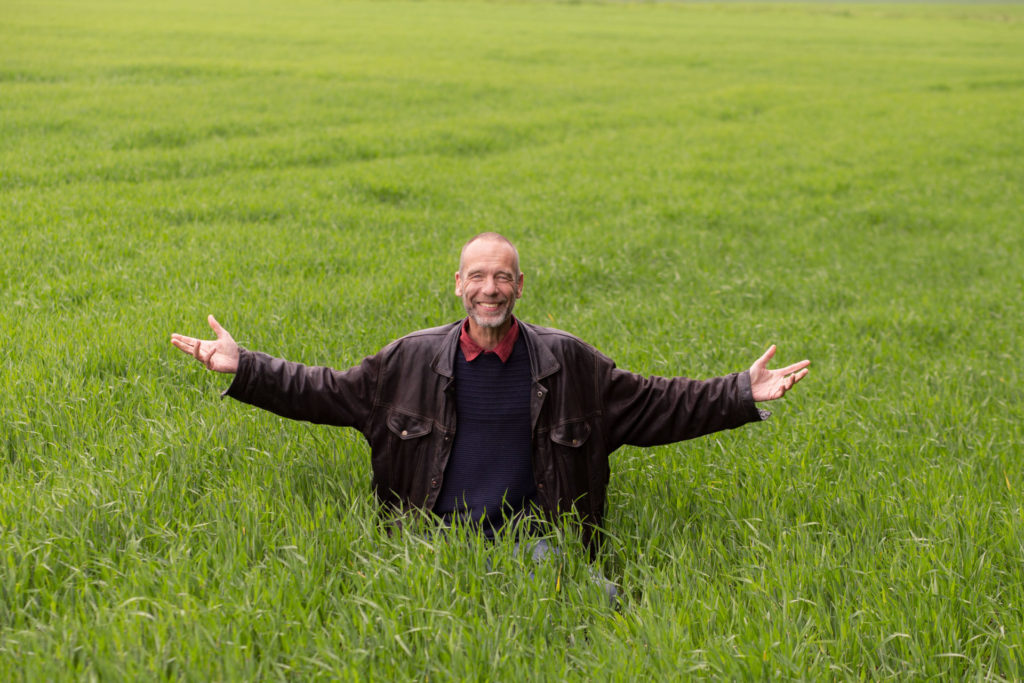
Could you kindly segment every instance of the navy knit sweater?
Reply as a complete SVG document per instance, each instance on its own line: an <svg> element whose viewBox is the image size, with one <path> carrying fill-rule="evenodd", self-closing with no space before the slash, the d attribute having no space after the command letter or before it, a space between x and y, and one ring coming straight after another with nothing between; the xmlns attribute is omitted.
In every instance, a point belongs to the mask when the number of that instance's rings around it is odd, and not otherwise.
<svg viewBox="0 0 1024 683"><path fill-rule="evenodd" d="M447 520L467 517L480 523L485 533L490 536L509 517L527 507L536 494L532 468L530 410L530 360L524 341L520 336L505 364L495 353L483 353L468 363L460 347L457 353L455 369L456 429L452 451L445 470L442 488L434 510Z"/></svg>

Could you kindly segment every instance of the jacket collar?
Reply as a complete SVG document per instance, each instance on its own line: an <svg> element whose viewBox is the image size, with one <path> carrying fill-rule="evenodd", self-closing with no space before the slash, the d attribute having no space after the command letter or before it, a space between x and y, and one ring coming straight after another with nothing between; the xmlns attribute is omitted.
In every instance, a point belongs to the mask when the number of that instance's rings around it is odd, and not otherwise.
<svg viewBox="0 0 1024 683"><path fill-rule="evenodd" d="M557 359L547 346L539 341L538 327L519 320L520 333L526 344L530 359L532 380L536 381L544 378L559 371L561 367ZM464 319L448 326L443 340L437 353L431 363L432 369L437 373L450 379L454 377L454 361Z"/></svg>
<svg viewBox="0 0 1024 683"><path fill-rule="evenodd" d="M437 373L450 379L454 377L454 362L456 349L458 345L462 327L463 321L461 320L447 326L444 338L438 351L431 362L432 369Z"/></svg>
<svg viewBox="0 0 1024 683"><path fill-rule="evenodd" d="M520 321L520 333L526 343L531 363L531 373L534 381L542 379L559 371L561 367L557 359L546 344L541 342L537 326Z"/></svg>

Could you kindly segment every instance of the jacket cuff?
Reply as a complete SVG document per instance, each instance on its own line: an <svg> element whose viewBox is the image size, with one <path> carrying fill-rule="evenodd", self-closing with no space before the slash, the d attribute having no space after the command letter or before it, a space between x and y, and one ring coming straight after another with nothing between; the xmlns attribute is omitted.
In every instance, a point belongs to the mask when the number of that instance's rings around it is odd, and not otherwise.
<svg viewBox="0 0 1024 683"><path fill-rule="evenodd" d="M740 373L738 378L739 388L743 399L750 407L750 421L763 421L769 419L771 412L765 409L758 408L753 398L749 370Z"/></svg>
<svg viewBox="0 0 1024 683"><path fill-rule="evenodd" d="M236 398L239 394L244 394L245 388L248 383L248 377L251 364L251 352L239 346L239 353L238 366L232 380L231 384L220 394L221 398L229 397Z"/></svg>

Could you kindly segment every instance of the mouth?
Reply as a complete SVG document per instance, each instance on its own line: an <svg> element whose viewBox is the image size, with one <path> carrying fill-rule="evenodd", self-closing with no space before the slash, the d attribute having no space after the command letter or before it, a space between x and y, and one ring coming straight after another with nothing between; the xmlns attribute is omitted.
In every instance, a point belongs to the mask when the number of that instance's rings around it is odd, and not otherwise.
<svg viewBox="0 0 1024 683"><path fill-rule="evenodd" d="M484 311L494 312L499 311L503 304L502 302L489 303L487 302L477 302L476 306Z"/></svg>

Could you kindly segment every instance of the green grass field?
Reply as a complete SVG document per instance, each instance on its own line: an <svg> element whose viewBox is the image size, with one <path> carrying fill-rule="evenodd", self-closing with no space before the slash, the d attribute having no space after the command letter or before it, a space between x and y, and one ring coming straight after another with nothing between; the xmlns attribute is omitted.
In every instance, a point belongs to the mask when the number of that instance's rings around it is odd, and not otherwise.
<svg viewBox="0 0 1024 683"><path fill-rule="evenodd" d="M1019 679L1024 677L1024 374L1020 357L1024 288L1024 5L447 2L0 0L0 457L0 679L634 680L679 677L850 679ZM451 289L459 246L470 235L492 228L518 242L527 279L520 317L574 332L635 372L703 377L744 369L773 341L782 364L811 357L812 373L764 424L667 447L622 449L613 456L607 538L597 564L624 591L620 611L610 610L588 575L587 556L570 538L561 557L538 566L468 533L386 532L370 490L368 449L356 432L292 423L218 397L228 380L207 372L169 345L170 332L207 335L205 315L213 312L242 344L295 360L344 368L408 331L454 320L462 311Z"/></svg>

